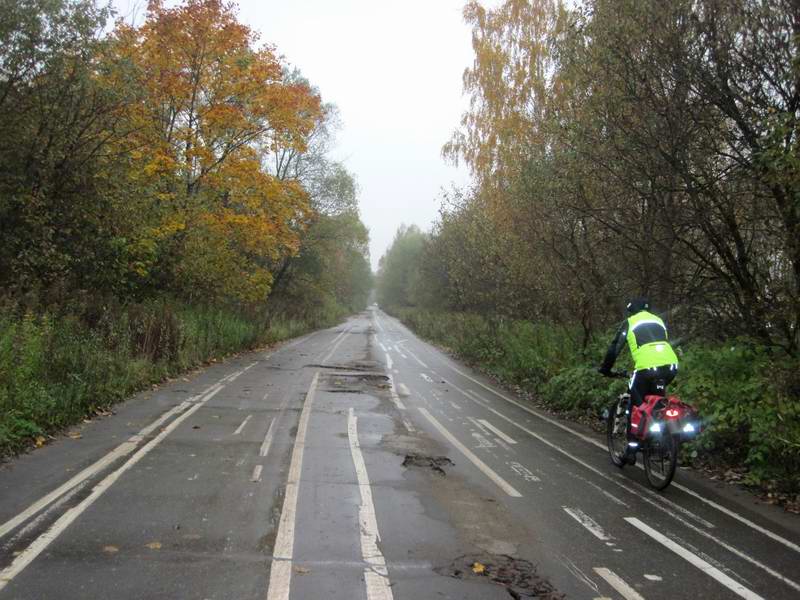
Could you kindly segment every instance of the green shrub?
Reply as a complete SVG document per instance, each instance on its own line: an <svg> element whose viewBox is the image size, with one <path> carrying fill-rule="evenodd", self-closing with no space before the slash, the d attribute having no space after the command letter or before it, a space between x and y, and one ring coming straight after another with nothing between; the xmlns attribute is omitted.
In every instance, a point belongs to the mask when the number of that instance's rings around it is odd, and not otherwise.
<svg viewBox="0 0 800 600"><path fill-rule="evenodd" d="M777 351L769 351L750 340L739 339L725 345L697 343L679 351L680 367L671 391L698 408L706 426L704 433L687 448L688 455L723 466L747 466L749 483L797 493L800 489L800 362ZM539 401L556 410L571 413L598 413L626 388L625 380L602 378L596 370L613 335L610 331L592 341L586 349L580 349L577 331L555 325L517 321L494 323L480 316L405 308L392 311L419 335L448 348L468 362L476 364L485 371L534 393ZM626 351L620 359L618 367L630 369L630 359Z"/></svg>
<svg viewBox="0 0 800 600"><path fill-rule="evenodd" d="M164 300L122 307L110 307L100 311L94 305L89 316L38 314L5 306L0 314L0 456L25 448L32 438L54 432L114 403L151 384L216 358L296 336L315 327L332 324L341 316L341 311L328 308L309 321L272 319L245 315L226 309L182 305Z"/></svg>

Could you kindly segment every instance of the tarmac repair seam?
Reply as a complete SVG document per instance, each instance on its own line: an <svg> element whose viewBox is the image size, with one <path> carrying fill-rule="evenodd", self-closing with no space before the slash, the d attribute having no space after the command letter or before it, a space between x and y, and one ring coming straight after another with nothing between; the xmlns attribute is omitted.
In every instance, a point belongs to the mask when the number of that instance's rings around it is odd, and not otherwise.
<svg viewBox="0 0 800 600"><path fill-rule="evenodd" d="M369 567L364 569L364 578L368 600L394 600L385 559L378 546L380 537L369 478L358 438L357 425L357 419L351 406L348 415L348 435L350 448L357 476L361 499L361 503L359 507L359 527L362 557Z"/></svg>

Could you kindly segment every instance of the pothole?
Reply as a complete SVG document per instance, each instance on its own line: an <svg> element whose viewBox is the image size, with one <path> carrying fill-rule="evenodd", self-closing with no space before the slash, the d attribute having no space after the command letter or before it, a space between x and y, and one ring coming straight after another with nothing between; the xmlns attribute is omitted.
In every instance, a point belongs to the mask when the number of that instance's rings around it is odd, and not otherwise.
<svg viewBox="0 0 800 600"><path fill-rule="evenodd" d="M556 591L546 578L538 574L535 565L527 560L515 558L509 555L483 554L467 554L457 558L448 565L433 569L438 574L458 579L482 580L505 587L510 596L517 600L524 598L537 598L547 600L561 600L565 598L564 594Z"/></svg>
<svg viewBox="0 0 800 600"><path fill-rule="evenodd" d="M448 458L441 456L437 457L429 456L413 453L406 454L402 466L407 467L416 467L429 468L435 473L441 476L447 475L443 467L454 466L455 463Z"/></svg>

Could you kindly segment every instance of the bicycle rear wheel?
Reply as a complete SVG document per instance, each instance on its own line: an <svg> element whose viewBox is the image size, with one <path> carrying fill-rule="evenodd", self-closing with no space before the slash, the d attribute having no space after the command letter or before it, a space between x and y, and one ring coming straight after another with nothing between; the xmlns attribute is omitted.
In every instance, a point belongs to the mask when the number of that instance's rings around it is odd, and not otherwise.
<svg viewBox="0 0 800 600"><path fill-rule="evenodd" d="M612 463L616 466L621 468L625 466L626 462L625 457L627 445L626 420L625 409L626 403L620 400L611 405L608 409L607 422L607 442L609 453Z"/></svg>
<svg viewBox="0 0 800 600"><path fill-rule="evenodd" d="M643 449L644 461L644 467L648 481L652 487L658 490L663 490L669 485L673 478L676 470L679 444L677 437L666 432L658 438L651 439Z"/></svg>

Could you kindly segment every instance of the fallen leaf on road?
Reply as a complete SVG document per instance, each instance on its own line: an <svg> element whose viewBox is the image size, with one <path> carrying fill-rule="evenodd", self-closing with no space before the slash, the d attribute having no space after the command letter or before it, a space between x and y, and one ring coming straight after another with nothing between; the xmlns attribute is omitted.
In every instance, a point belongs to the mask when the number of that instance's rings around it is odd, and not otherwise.
<svg viewBox="0 0 800 600"><path fill-rule="evenodd" d="M82 438L82 434L78 432L69 432L68 435L71 439L80 439Z"/></svg>
<svg viewBox="0 0 800 600"><path fill-rule="evenodd" d="M162 548L162 544L159 541L156 541L146 544L146 547L153 550L158 550Z"/></svg>
<svg viewBox="0 0 800 600"><path fill-rule="evenodd" d="M111 545L107 545L103 547L103 551L111 554L119 552L119 548L115 546Z"/></svg>
<svg viewBox="0 0 800 600"><path fill-rule="evenodd" d="M472 568L473 573L478 574L483 574L485 571L485 567L482 563L478 562L474 562L476 563L473 563Z"/></svg>
<svg viewBox="0 0 800 600"><path fill-rule="evenodd" d="M37 447L41 447L45 444L46 440L47 439L43 436L37 436L34 441L36 446Z"/></svg>
<svg viewBox="0 0 800 600"><path fill-rule="evenodd" d="M307 568L296 566L295 568L294 566L294 571L298 574L302 575L307 574L311 571Z"/></svg>

